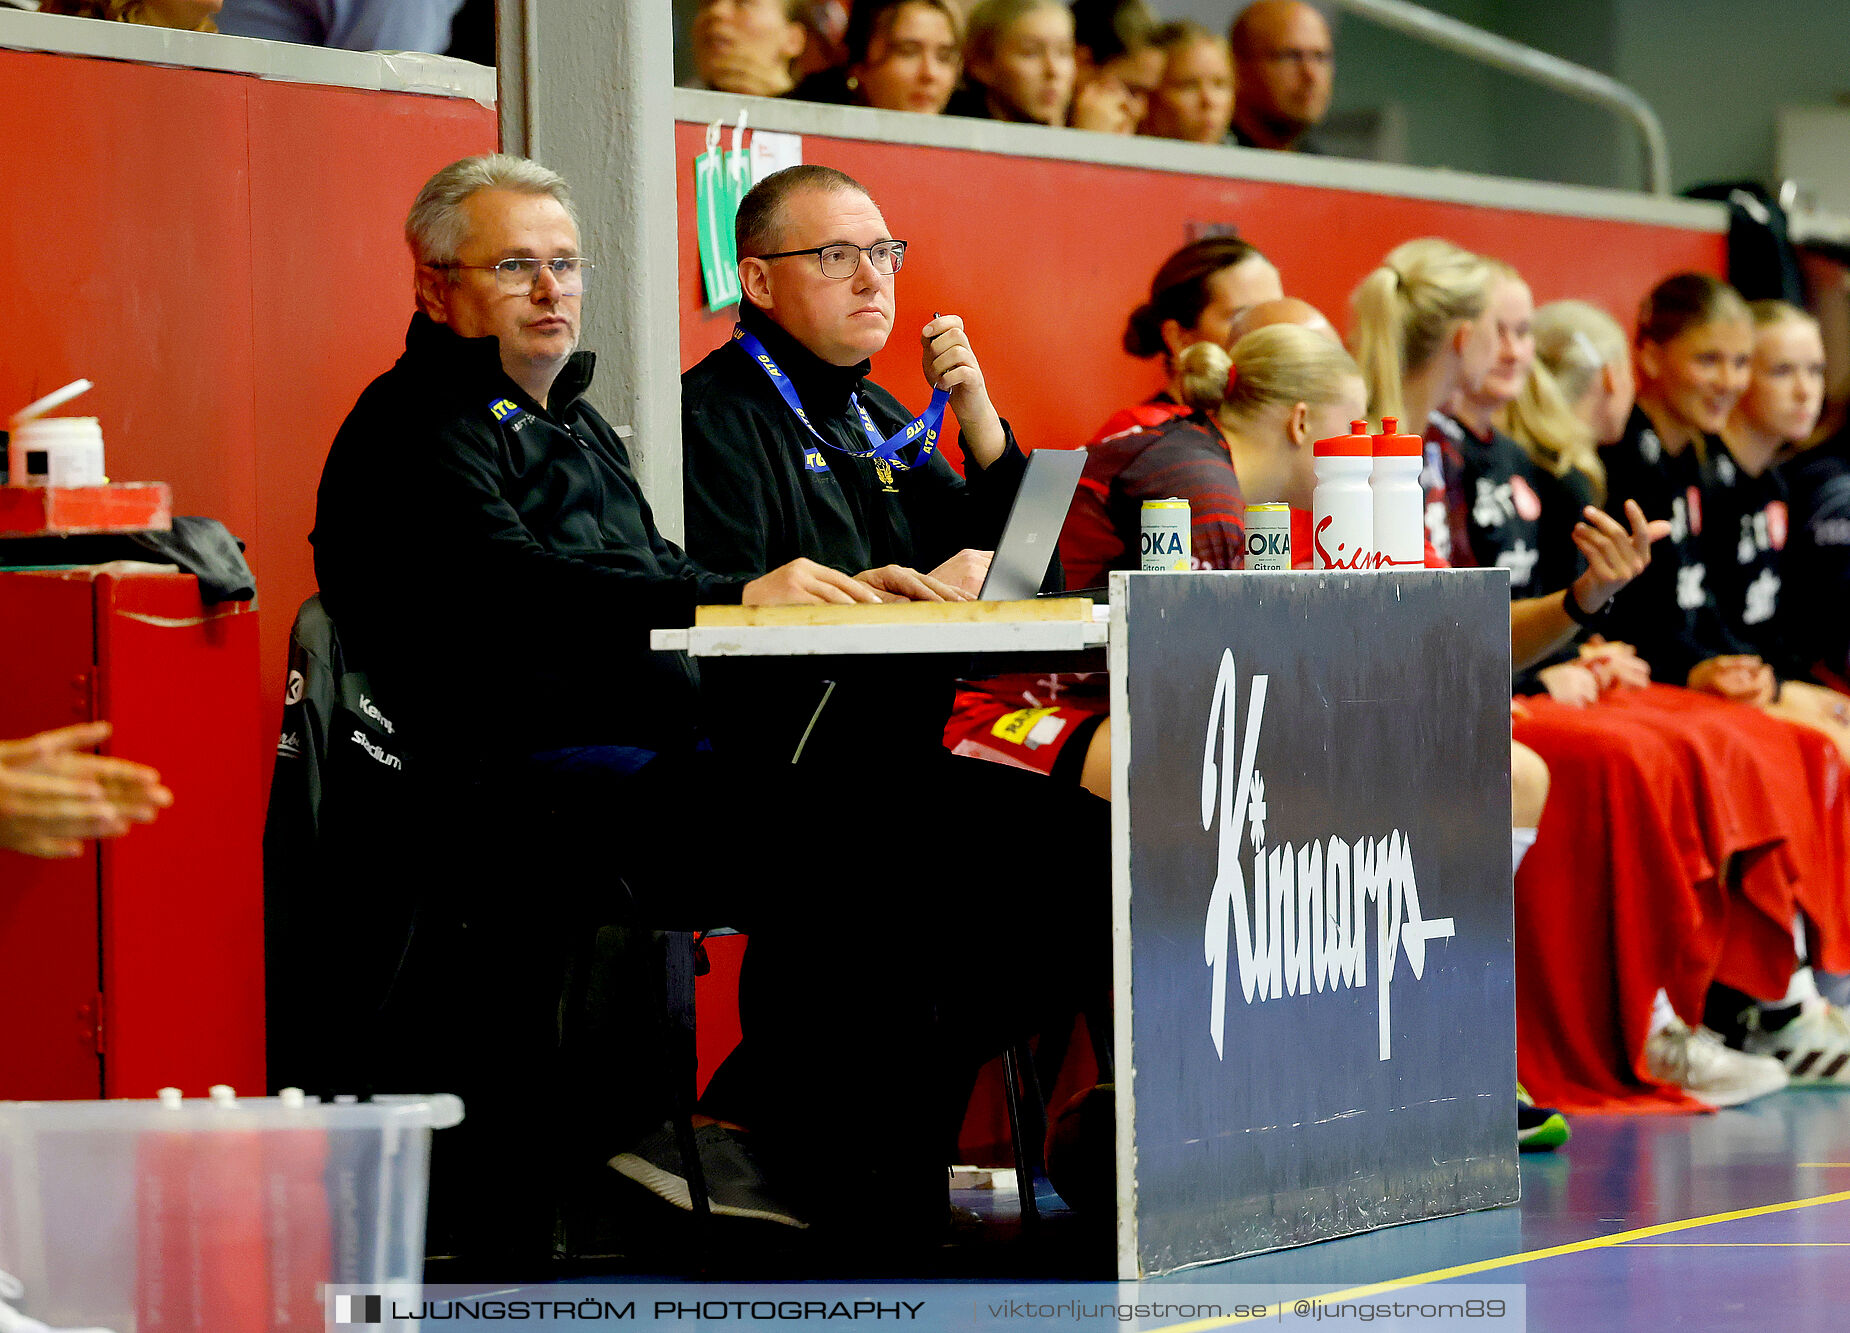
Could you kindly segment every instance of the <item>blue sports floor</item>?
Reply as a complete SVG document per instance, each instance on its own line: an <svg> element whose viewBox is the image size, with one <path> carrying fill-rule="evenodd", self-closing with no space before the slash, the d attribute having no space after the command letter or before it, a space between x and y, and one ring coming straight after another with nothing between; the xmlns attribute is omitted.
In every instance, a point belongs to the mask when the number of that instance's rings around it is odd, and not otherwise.
<svg viewBox="0 0 1850 1333"><path fill-rule="evenodd" d="M1794 1089L1733 1109L1702 1116L1574 1117L1572 1141L1555 1154L1525 1154L1522 1160L1523 1201L1515 1207L1386 1229L1365 1235L1192 1270L1175 1281L1334 1284L1357 1297L1419 1282L1521 1283L1526 1289L1528 1328L1583 1333L1651 1329L1752 1330L1843 1330L1850 1321L1850 1091Z"/></svg>
<svg viewBox="0 0 1850 1333"><path fill-rule="evenodd" d="M1522 1156L1522 1202L1512 1207L1396 1227L1300 1248L1187 1270L1158 1284L1314 1288L1326 1302L1357 1301L1428 1283L1519 1284L1524 1290L1526 1329L1591 1333L1665 1329L1840 1332L1850 1325L1850 1091L1800 1089L1706 1116L1574 1116L1572 1140L1559 1152ZM1014 1191L959 1191L954 1199L985 1218L909 1279L996 1284L1108 1282L1113 1274L1111 1240L1104 1230L1065 1210L1043 1181L1043 1225L1023 1235ZM661 1205L651 1224L668 1246L654 1258L582 1265L575 1280L617 1281L786 1282L799 1277L853 1281L901 1276L878 1261L856 1272L782 1228L752 1222L715 1230L708 1265L689 1273L685 1233L671 1233L687 1217ZM1198 1333L1207 1326L1182 1324L1177 1332Z"/></svg>

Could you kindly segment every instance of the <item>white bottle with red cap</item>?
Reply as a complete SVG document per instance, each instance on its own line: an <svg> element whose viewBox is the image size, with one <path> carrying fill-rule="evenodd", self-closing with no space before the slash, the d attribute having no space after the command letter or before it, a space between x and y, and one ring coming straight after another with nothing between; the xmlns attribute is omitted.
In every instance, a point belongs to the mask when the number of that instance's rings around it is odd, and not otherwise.
<svg viewBox="0 0 1850 1333"><path fill-rule="evenodd" d="M1420 481L1423 458L1423 439L1418 435L1399 433L1397 418L1384 417L1382 432L1374 436L1371 481L1374 544L1379 557L1377 567L1385 569L1423 568L1425 563L1424 494Z"/></svg>
<svg viewBox="0 0 1850 1333"><path fill-rule="evenodd" d="M1316 485L1313 496L1312 552L1314 569L1368 570L1374 568L1373 499L1369 483L1373 462L1373 443L1365 421L1352 422L1352 434L1317 441L1314 446Z"/></svg>

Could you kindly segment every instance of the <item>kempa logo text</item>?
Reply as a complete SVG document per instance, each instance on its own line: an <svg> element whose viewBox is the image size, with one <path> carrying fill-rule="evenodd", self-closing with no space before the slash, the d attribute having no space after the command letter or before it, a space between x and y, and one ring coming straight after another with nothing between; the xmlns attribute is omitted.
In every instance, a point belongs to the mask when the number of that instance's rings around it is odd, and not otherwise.
<svg viewBox="0 0 1850 1333"><path fill-rule="evenodd" d="M1403 950L1414 978L1423 977L1427 941L1454 935L1453 918L1425 919L1422 915L1410 841L1398 828L1379 838L1350 841L1335 836L1294 849L1290 842L1267 853L1263 778L1254 768L1270 678L1262 674L1252 677L1243 745L1236 733L1236 666L1231 650L1223 651L1208 721L1201 787L1202 830L1219 828L1217 872L1205 919L1204 954L1213 976L1209 1034L1223 1060L1230 937L1245 1003L1368 985L1366 902L1375 901L1379 1060L1391 1059L1390 990L1399 955ZM1242 840L1249 828L1253 852L1250 897L1240 859Z"/></svg>

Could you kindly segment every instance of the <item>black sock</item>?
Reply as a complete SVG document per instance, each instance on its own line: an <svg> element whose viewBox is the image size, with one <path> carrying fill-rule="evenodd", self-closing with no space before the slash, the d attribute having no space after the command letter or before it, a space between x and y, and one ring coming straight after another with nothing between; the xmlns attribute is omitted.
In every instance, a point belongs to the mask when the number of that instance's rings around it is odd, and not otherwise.
<svg viewBox="0 0 1850 1333"><path fill-rule="evenodd" d="M1720 1036L1726 1044L1738 1047L1749 1030L1761 1024L1757 1023L1759 1003L1752 996L1721 983L1713 982L1705 998L1703 1021L1705 1025Z"/></svg>

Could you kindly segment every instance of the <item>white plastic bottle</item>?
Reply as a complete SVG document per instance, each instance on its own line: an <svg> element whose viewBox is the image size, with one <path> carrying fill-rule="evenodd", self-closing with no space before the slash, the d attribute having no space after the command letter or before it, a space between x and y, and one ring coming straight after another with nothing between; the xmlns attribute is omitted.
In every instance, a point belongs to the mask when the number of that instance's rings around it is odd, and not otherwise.
<svg viewBox="0 0 1850 1333"><path fill-rule="evenodd" d="M1374 568L1373 499L1369 483L1373 465L1373 443L1364 420L1352 423L1352 434L1317 441L1314 446L1314 465L1317 482L1313 495L1312 552L1314 569L1368 570Z"/></svg>
<svg viewBox="0 0 1850 1333"><path fill-rule="evenodd" d="M1372 494L1373 539L1380 569L1424 568L1425 550L1424 523L1424 494L1420 480L1423 463L1423 439L1417 435L1399 433L1397 418L1382 418L1383 431L1373 437L1373 458L1370 486Z"/></svg>

